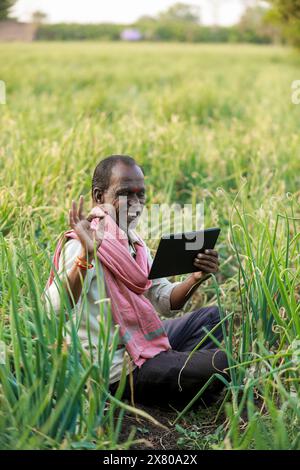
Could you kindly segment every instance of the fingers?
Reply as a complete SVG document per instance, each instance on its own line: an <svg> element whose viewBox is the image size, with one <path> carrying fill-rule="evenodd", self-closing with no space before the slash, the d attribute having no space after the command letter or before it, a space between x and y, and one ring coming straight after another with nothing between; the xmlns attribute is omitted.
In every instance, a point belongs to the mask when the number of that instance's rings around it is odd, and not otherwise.
<svg viewBox="0 0 300 470"><path fill-rule="evenodd" d="M76 204L74 200L72 200L71 210L70 208L69 213L69 223L72 228L76 225L77 217L77 211Z"/></svg>
<svg viewBox="0 0 300 470"><path fill-rule="evenodd" d="M205 253L200 253L195 257L194 261L194 265L200 270L206 272L217 272L219 268L219 265L218 254L216 251L212 250L206 250Z"/></svg>
<svg viewBox="0 0 300 470"><path fill-rule="evenodd" d="M206 249L205 252L205 254L211 255L217 257L218 257L218 252L216 250L210 249Z"/></svg>
<svg viewBox="0 0 300 470"><path fill-rule="evenodd" d="M214 264L219 265L219 261L217 256L206 254L200 253L195 257L195 261L197 261L206 262Z"/></svg>
<svg viewBox="0 0 300 470"><path fill-rule="evenodd" d="M84 196L80 194L78 209L77 211L77 205L75 200L72 200L71 210L69 212L69 222L71 226L73 226L77 224L80 220L84 220L85 218L83 210L84 202ZM95 218L101 218L105 217L106 213L105 211L98 206L95 206L91 211L89 215L88 215L86 219L90 222Z"/></svg>
<svg viewBox="0 0 300 470"><path fill-rule="evenodd" d="M72 201L72 210L71 208L72 212L73 222L75 224L77 224L79 220L77 210L77 205L75 201L73 199Z"/></svg>
<svg viewBox="0 0 300 470"><path fill-rule="evenodd" d="M78 223L79 221L84 219L83 209L84 199L84 198L82 194L79 199L79 206L77 211L77 205L75 200L72 200L71 209L69 212L69 223L71 227L72 227Z"/></svg>
<svg viewBox="0 0 300 470"><path fill-rule="evenodd" d="M94 207L91 211L87 217L87 219L90 223L94 218L98 218L102 219L107 214L99 207Z"/></svg>
<svg viewBox="0 0 300 470"><path fill-rule="evenodd" d="M102 240L104 236L105 228L105 223L104 219L100 220L100 221L96 230L96 235L98 240Z"/></svg>
<svg viewBox="0 0 300 470"><path fill-rule="evenodd" d="M79 205L78 216L81 221L84 218L83 211L84 198L82 194L79 199Z"/></svg>
<svg viewBox="0 0 300 470"><path fill-rule="evenodd" d="M69 225L72 229L74 227L74 223L73 219L72 210L69 210Z"/></svg>
<svg viewBox="0 0 300 470"><path fill-rule="evenodd" d="M206 257L201 257L195 256L197 257L193 260L197 263L206 264L212 264L214 266L219 266L219 262L216 258L212 258L208 256Z"/></svg>
<svg viewBox="0 0 300 470"><path fill-rule="evenodd" d="M219 263L218 256L218 252L217 252L213 250L205 250L205 253L198 253L196 256L197 259L204 259L211 260L211 261Z"/></svg>
<svg viewBox="0 0 300 470"><path fill-rule="evenodd" d="M194 262L194 266L196 267L201 271L208 273L214 273L218 272L219 269L218 266L214 265L201 264Z"/></svg>
<svg viewBox="0 0 300 470"><path fill-rule="evenodd" d="M212 260L211 258L200 258L200 259L196 257L194 260L195 263L200 264L207 265L218 266L219 264L220 263L216 260Z"/></svg>

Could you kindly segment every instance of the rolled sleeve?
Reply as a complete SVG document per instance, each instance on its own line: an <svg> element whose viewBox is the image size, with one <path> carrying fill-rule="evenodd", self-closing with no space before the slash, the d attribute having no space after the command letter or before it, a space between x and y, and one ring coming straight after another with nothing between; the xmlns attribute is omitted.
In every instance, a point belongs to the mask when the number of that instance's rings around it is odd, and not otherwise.
<svg viewBox="0 0 300 470"><path fill-rule="evenodd" d="M81 251L81 243L75 239L71 239L63 246L59 260L59 265L57 273L60 281L64 281L71 270L74 264L76 257L80 255ZM56 313L60 311L60 303L61 305L59 283L55 277L53 281L48 288L44 290L42 297L44 301L47 310L49 313L52 308Z"/></svg>
<svg viewBox="0 0 300 470"><path fill-rule="evenodd" d="M179 284L182 283L179 281L175 282L171 282L166 278L159 278L153 280L150 288L145 292L145 296L149 299L156 311L160 314L166 317L171 317L177 315L175 314L179 312L183 309L171 309L171 304L170 299L172 290ZM149 264L151 267L153 260L149 249L147 247L148 258Z"/></svg>
<svg viewBox="0 0 300 470"><path fill-rule="evenodd" d="M171 293L175 286L181 282L173 282L173 283L169 281L165 278L159 278L161 279L152 280L152 285L145 294L145 295L150 301L157 312L162 315L166 317L170 317L174 315L181 310L172 310L170 301Z"/></svg>

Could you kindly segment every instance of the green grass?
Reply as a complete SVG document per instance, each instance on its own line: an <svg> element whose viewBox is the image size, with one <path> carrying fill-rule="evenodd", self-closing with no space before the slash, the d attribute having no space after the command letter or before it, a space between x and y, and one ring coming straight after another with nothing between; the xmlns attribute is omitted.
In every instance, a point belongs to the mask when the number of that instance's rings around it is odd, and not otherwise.
<svg viewBox="0 0 300 470"><path fill-rule="evenodd" d="M148 203L188 203L205 201L205 225L222 227L220 242L221 273L198 293L187 309L206 302L219 302L223 315L229 318L229 336L224 345L230 358L231 381L220 414L225 413L222 425L201 444L201 422L192 437L193 448L299 448L299 359L296 342L300 340L299 300L300 290L299 188L300 184L300 106L291 104L291 83L300 75L300 58L288 48L216 45L75 43L1 44L0 79L6 81L7 105L0 105L0 229L1 233L0 338L6 345L6 365L0 365L0 447L5 448L113 448L130 446L131 442L120 443L120 429L125 404L110 401L106 393L111 354L106 343L106 331L102 331L103 354L97 364L81 351L74 324L72 349L64 346L65 320L63 311L59 317L45 315L40 298L49 270L49 260L60 233L67 228L67 215L72 199L86 194L86 209L90 204L91 172L101 158L113 153L131 154L142 164L146 173ZM181 440L190 447L188 434ZM115 416L119 416L118 425L113 424ZM148 242L155 249L156 240Z"/></svg>

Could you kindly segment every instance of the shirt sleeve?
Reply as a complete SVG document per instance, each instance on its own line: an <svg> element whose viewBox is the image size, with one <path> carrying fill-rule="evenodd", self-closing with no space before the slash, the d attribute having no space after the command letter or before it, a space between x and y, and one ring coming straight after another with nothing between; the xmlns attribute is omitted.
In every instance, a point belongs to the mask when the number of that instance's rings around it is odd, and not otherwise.
<svg viewBox="0 0 300 470"><path fill-rule="evenodd" d="M59 278L61 281L65 280L68 274L71 270L73 266L77 256L79 256L81 252L81 243L76 239L71 239L66 242L63 247L59 259L59 264L57 273ZM59 282L54 278L52 283L43 293L43 298L45 302L45 306L48 312L50 311L51 307L56 313L60 311L60 301ZM86 275L85 282L87 278Z"/></svg>
<svg viewBox="0 0 300 470"><path fill-rule="evenodd" d="M166 278L159 278L157 279L153 279L151 287L146 291L144 295L148 298L157 312L162 315L166 317L172 317L183 309L171 309L171 305L170 300L171 293L175 286L181 283L180 281L175 282L171 282ZM147 251L149 263L151 267L153 260L149 249L147 246Z"/></svg>

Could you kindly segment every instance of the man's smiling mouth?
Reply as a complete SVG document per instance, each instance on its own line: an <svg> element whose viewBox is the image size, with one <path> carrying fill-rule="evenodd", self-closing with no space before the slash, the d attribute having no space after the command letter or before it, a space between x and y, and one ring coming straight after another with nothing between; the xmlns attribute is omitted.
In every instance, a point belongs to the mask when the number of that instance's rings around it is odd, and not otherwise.
<svg viewBox="0 0 300 470"><path fill-rule="evenodd" d="M140 211L133 210L129 210L127 214L128 219L133 219L137 218L140 214Z"/></svg>

